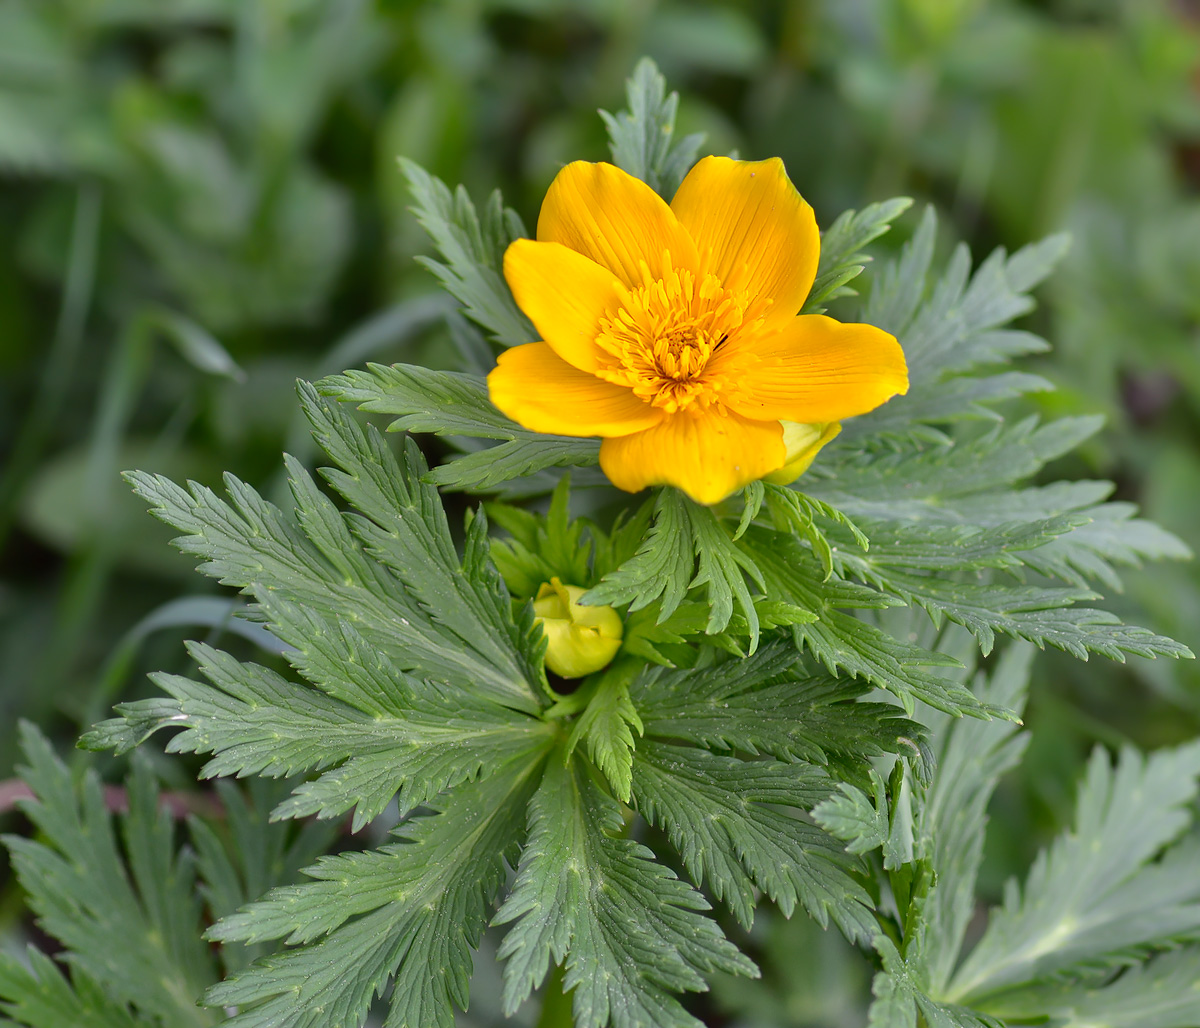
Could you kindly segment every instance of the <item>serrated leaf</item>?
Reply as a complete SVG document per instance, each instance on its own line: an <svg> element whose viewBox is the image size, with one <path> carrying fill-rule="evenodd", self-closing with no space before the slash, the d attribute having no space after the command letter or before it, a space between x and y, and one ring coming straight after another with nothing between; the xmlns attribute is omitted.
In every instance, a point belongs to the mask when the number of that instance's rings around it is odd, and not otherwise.
<svg viewBox="0 0 1200 1028"><path fill-rule="evenodd" d="M925 739L921 726L903 717L894 705L861 701L871 687L852 679L812 675L797 665L800 656L792 645L773 641L751 657L718 664L711 668L645 672L631 685L632 693L648 736L687 741L702 747L739 751L753 756L764 752L783 760L802 760L822 764L838 756L853 762L891 752L917 752Z"/></svg>
<svg viewBox="0 0 1200 1028"><path fill-rule="evenodd" d="M506 961L504 1008L510 1015L546 976L551 960L564 966L563 991L573 991L574 1019L578 1028L602 1028L611 1021L614 1028L700 1028L700 1022L684 1011L671 992L706 990L703 973L715 970L755 975L754 965L724 938L716 924L701 912L709 908L702 896L653 859L653 854L638 843L620 836L622 821L618 804L601 790L577 758L566 765L553 757L530 807L530 833L512 893L495 917L496 924L514 922L499 951Z"/></svg>
<svg viewBox="0 0 1200 1028"><path fill-rule="evenodd" d="M634 732L641 736L645 728L630 696L629 683L639 669L638 662L619 660L599 675L591 687L592 695L586 707L575 723L566 745L568 757L581 740L591 760L604 775L617 798L627 804L631 798L632 771L635 743Z"/></svg>
<svg viewBox="0 0 1200 1028"><path fill-rule="evenodd" d="M69 981L55 963L34 947L30 945L25 951L28 967L10 954L0 954L0 1011L14 1023L32 1028L62 1028L68 1024L72 1028L147 1028L153 1022L134 1018L126 1007L107 996L101 986L83 970L75 969Z"/></svg>
<svg viewBox="0 0 1200 1028"><path fill-rule="evenodd" d="M823 313L822 303L856 292L847 285L861 273L871 258L862 249L890 230L891 223L912 205L911 198L900 197L870 205L859 212L845 211L822 236L820 259L815 281L801 313Z"/></svg>
<svg viewBox="0 0 1200 1028"><path fill-rule="evenodd" d="M883 969L876 974L871 988L875 998L869 1012L869 1028L917 1028L921 1024L927 1028L1005 1028L1002 1023L992 1018L953 1004L933 1000L926 994L923 982L908 965L892 941L883 936L876 936L875 947L881 957Z"/></svg>
<svg viewBox="0 0 1200 1028"><path fill-rule="evenodd" d="M919 954L931 995L940 996L954 970L968 926L976 913L975 885L983 857L988 806L999 779L1019 762L1029 738L1013 722L961 719L943 726L934 775L921 804L918 827L919 847L932 863L935 880L920 910L924 924L920 937ZM1030 646L1015 643L1004 650L990 675L976 675L973 689L983 700L1006 707L1019 714L1023 712L1033 654Z"/></svg>
<svg viewBox="0 0 1200 1028"><path fill-rule="evenodd" d="M369 364L366 371L352 370L317 382L320 393L357 406L364 411L396 415L387 430L436 433L441 436L504 440L498 445L466 454L427 472L425 480L447 488L486 492L509 480L554 467L595 465L598 461L599 441L530 432L507 418L490 403L485 380L480 376L426 369L418 366Z"/></svg>
<svg viewBox="0 0 1200 1028"><path fill-rule="evenodd" d="M613 115L603 110L599 112L608 130L613 162L629 174L645 182L669 202L686 174L695 161L704 136L699 134L687 136L676 142L672 140L679 97L675 92L667 94L665 80L651 59L643 57L626 83L628 110Z"/></svg>
<svg viewBox="0 0 1200 1028"><path fill-rule="evenodd" d="M825 774L811 765L716 756L700 749L645 740L639 745L635 758L634 792L639 810L651 824L664 829L681 855L689 874L699 883L707 882L717 897L727 903L744 928L752 925L755 902L754 886L764 891L789 918L798 902L824 928L831 917L850 940L868 942L877 929L867 892L847 873L843 847L819 829L776 808L793 807L808 810L828 795L831 785Z"/></svg>
<svg viewBox="0 0 1200 1028"><path fill-rule="evenodd" d="M668 618L684 599L693 575L694 561L689 519L683 495L672 489L661 489L654 502L654 519L635 554L609 573L582 598L587 604L620 606L628 604L631 611L636 611L661 598L659 619Z"/></svg>
<svg viewBox="0 0 1200 1028"><path fill-rule="evenodd" d="M1190 1028L1200 1022L1200 947L1192 945L1164 954L1126 970L1103 984L1053 981L1021 990L1006 998L1007 1015L1014 1020L1051 1017L1050 1023L1068 1028L1099 1026L1106 1028Z"/></svg>
<svg viewBox="0 0 1200 1028"><path fill-rule="evenodd" d="M881 516L888 517L886 505L901 496L908 502L921 499L949 501L1013 483L1031 476L1052 460L1070 451L1099 430L1103 421L1099 416L1062 418L1041 426L1033 416L1009 426L999 426L974 436L939 445L911 442L901 444L891 453L860 455L838 462L827 459L823 462L832 479L811 479L806 482L806 491L852 517L869 517L881 511L877 504L885 504Z"/></svg>
<svg viewBox="0 0 1200 1028"><path fill-rule="evenodd" d="M1078 798L1075 827L1038 856L1023 889L1009 882L1003 907L992 914L985 934L955 975L944 994L949 998L995 1009L1004 1002L986 1002L1011 986L1107 958L1115 962L1133 949L1162 946L1200 934L1200 882L1195 845L1178 846L1158 863L1150 863L1190 822L1185 806L1195 797L1200 769L1200 745L1195 744L1142 756L1131 750L1124 751L1115 769L1104 751L1096 749Z"/></svg>
<svg viewBox="0 0 1200 1028"><path fill-rule="evenodd" d="M304 655L312 648L311 619L287 615L308 612L332 624L352 617L356 631L403 670L416 670L479 692L518 709L538 710L535 688L541 679L541 639L528 615L514 621L507 593L495 572L482 564L469 579L458 560L437 492L420 481L427 467L413 444L407 445L403 464L397 461L377 433L364 434L336 408L330 408L305 386L305 402L321 440L342 467L328 474L365 515L342 515L295 461L289 463L298 514L291 518L231 475L226 478L231 504L196 483L187 491L163 477L132 473L129 479L157 516L186 533L176 545L206 559L201 571L255 595L278 637Z"/></svg>
<svg viewBox="0 0 1200 1028"><path fill-rule="evenodd" d="M20 807L38 829L39 839L5 836L15 869L41 925L70 951L73 964L109 997L108 1006L129 1004L146 1016L174 1025L208 1026L212 1019L195 1004L215 975L210 954L197 933L200 916L190 856L176 853L171 813L159 809L152 774L144 762L136 762L129 789L129 813L121 820L122 838L130 863L126 871L97 775L87 774L77 795L69 772L36 729L26 723L21 729L28 766L22 772L37 799L20 801ZM64 983L43 979L43 988L60 993Z"/></svg>
<svg viewBox="0 0 1200 1028"><path fill-rule="evenodd" d="M210 928L211 939L250 941L286 937L295 948L262 959L209 991L207 1004L239 1008L228 1028L263 1028L284 1023L294 1028L362 1025L373 998L393 980L388 1028L452 1028L454 1006L466 1009L471 955L488 920L488 910L504 880L504 857L512 853L523 832L523 810L535 786L544 751L537 750L507 764L477 787L456 791L440 804L441 813L411 820L394 831L399 841L370 851L323 858L305 872L318 881L278 890Z"/></svg>
<svg viewBox="0 0 1200 1028"><path fill-rule="evenodd" d="M498 191L492 193L481 220L465 189L461 185L453 192L439 179L431 175L414 162L401 157L400 163L415 203L413 210L439 251L443 261L423 260L447 291L463 304L466 315L479 324L505 347L535 341L539 334L517 305L502 276L503 253L510 241L528 235L515 212L505 207Z"/></svg>
<svg viewBox="0 0 1200 1028"><path fill-rule="evenodd" d="M973 694L955 681L921 670L922 666L959 666L954 658L895 640L879 629L838 609L846 607L886 607L893 603L886 596L835 579L828 581L814 558L792 536L753 527L741 541L764 571L768 594L784 598L819 615L817 623L795 625L792 631L798 648L806 648L833 673L840 671L862 678L897 695L910 714L916 699L950 713L987 717L1006 713L980 703Z"/></svg>
<svg viewBox="0 0 1200 1028"><path fill-rule="evenodd" d="M214 753L200 773L206 777L255 774L276 777L320 769L320 776L302 784L274 810L274 817L335 817L355 808L354 831L373 819L396 797L402 815L446 789L485 776L549 732L544 723L495 704L402 676L350 634L351 646L342 664L351 679L373 679L391 694L390 711L360 710L337 698L286 680L263 666L241 663L224 653L196 643L190 649L211 687L174 675L155 675L153 681L178 700L178 713L164 727L185 729L168 742L168 752Z"/></svg>
<svg viewBox="0 0 1200 1028"><path fill-rule="evenodd" d="M752 651L757 647L760 627L757 612L746 581L748 575L761 589L762 575L751 556L733 538L710 508L698 505L674 488L663 488L657 498L653 524L636 554L585 594L583 601L590 604L628 605L632 612L660 599L659 622L671 616L691 588L705 585L710 614L704 630L710 634L723 632L734 612L734 600L748 624Z"/></svg>

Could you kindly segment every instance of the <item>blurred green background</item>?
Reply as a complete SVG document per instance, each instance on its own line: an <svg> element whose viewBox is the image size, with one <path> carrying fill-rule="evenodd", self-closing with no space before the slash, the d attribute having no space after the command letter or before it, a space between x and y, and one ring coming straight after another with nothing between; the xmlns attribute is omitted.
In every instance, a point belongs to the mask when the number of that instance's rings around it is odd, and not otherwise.
<svg viewBox="0 0 1200 1028"><path fill-rule="evenodd" d="M117 477L132 466L215 484L226 469L278 496L280 450L309 455L293 401L293 382L371 360L452 363L442 299L412 257L424 249L394 159L403 153L480 199L496 186L532 225L542 193L562 162L607 156L597 108L623 105L623 80L641 54L653 56L682 97L679 128L707 133L711 151L780 157L825 226L842 210L903 193L940 208L944 246L966 239L977 256L1067 228L1075 245L1027 324L1056 345L1034 368L1060 387L1038 398L1043 414L1104 412L1108 429L1058 471L1114 480L1118 492L1200 550L1200 4L1192 0L739 0L695 3L605 0L0 0L0 779L12 773L16 719L34 718L66 746L116 700L146 694L145 670L185 668L181 638L225 630L230 604L178 554ZM1193 663L1081 664L1052 653L1039 661L1029 719L1035 742L1019 779L1000 793L985 884L994 889L1067 814L1075 772L1093 741L1161 745L1200 730L1200 677ZM757 930L766 953L779 953L779 991L721 992L740 1023L834 1023L864 982L837 954L797 975L786 959L809 929L763 918ZM1131 575L1114 608L1200 649L1200 566L1160 566ZM910 213L878 250L898 248L918 218Z"/></svg>

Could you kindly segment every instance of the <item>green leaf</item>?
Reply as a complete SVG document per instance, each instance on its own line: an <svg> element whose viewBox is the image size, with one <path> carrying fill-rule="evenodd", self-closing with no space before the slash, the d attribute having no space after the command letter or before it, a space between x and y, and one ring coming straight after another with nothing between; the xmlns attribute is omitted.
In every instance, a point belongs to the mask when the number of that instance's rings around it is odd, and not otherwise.
<svg viewBox="0 0 1200 1028"><path fill-rule="evenodd" d="M270 823L270 811L289 791L293 783L258 778L246 781L240 789L227 779L214 783L223 818L210 823L193 817L189 821L189 833L196 852L196 864L210 920L224 918L273 887L297 880L301 870L334 844L345 828L336 822L309 820L303 823ZM219 956L226 974L239 971L253 960L268 953L270 945L249 946L230 943L220 948Z"/></svg>
<svg viewBox="0 0 1200 1028"><path fill-rule="evenodd" d="M886 782L876 769L870 768L869 772L871 795L848 783L839 783L837 793L815 807L813 811L814 820L831 834L846 842L847 853L859 854L887 846L896 836L899 826L894 826L890 816ZM888 869L896 865L894 860L887 865Z"/></svg>
<svg viewBox="0 0 1200 1028"><path fill-rule="evenodd" d="M75 968L69 981L53 961L32 946L26 948L27 967L11 954L0 954L0 1011L14 1023L32 1028L62 1028L66 1025L76 1028L148 1028L157 1022L134 1018L126 1007L107 996L102 987L83 970Z"/></svg>
<svg viewBox="0 0 1200 1028"><path fill-rule="evenodd" d="M921 908L923 924L919 952L931 995L941 995L954 970L968 926L976 914L975 885L984 850L988 804L1001 777L1018 764L1029 738L1013 722L962 719L943 725L936 753L935 771L919 813L919 847L931 862L936 878ZM973 689L984 701L1023 712L1033 652L1029 645L1012 644L1003 651L990 676L977 675Z"/></svg>
<svg viewBox="0 0 1200 1028"><path fill-rule="evenodd" d="M1200 772L1200 743L1143 756L1131 750L1124 751L1115 769L1104 751L1095 750L1077 802L1075 828L1039 854L1022 890L1013 881L1006 890L1004 906L992 914L985 934L949 984L946 996L1004 1014L1005 996L1017 984L1106 962L1112 964L1147 948L1165 947L1200 934L1200 877L1195 844L1176 846L1159 860L1160 854L1191 822L1186 806L1196 797Z"/></svg>
<svg viewBox="0 0 1200 1028"><path fill-rule="evenodd" d="M723 937L716 923L701 913L709 906L702 896L653 859L651 851L619 834L623 827L619 805L602 791L581 762L552 759L530 807L529 841L522 855L513 891L495 917L495 923L515 922L501 945L500 956L506 959L504 1009L510 1016L546 975L552 960L564 965L563 991L573 991L574 1020L578 1028L630 1028L653 1025L657 1028L700 1028L700 1022L685 1012L671 992L706 990L703 973L715 970L755 975L755 966Z"/></svg>
<svg viewBox="0 0 1200 1028"><path fill-rule="evenodd" d="M271 891L264 899L217 923L208 933L211 939L253 942L284 937L293 948L263 959L210 990L205 1001L213 1006L238 1008L228 1028L261 1028L282 1024L302 1028L362 1024L374 997L393 980L388 1024L403 1028L452 1028L454 1006L466 1009L472 948L476 947L504 878L504 858L512 854L523 832L523 811L535 786L546 747L540 747L511 760L474 788L457 790L440 803L441 813L409 820L394 831L399 841L372 851L325 857L305 872L317 881Z"/></svg>
<svg viewBox="0 0 1200 1028"><path fill-rule="evenodd" d="M322 379L315 384L318 394L357 405L359 410L396 416L387 429L393 432L404 431L509 440L538 436L523 429L504 415L490 403L485 379L478 375L429 369L417 365L368 363L366 371L354 369Z"/></svg>
<svg viewBox="0 0 1200 1028"><path fill-rule="evenodd" d="M971 277L969 250L960 244L938 281L928 282L936 230L936 218L932 206L925 211L921 225L896 262L883 268L867 306L863 319L897 335L904 347L911 383L919 385L986 364L994 364L1020 354L1045 350L1046 342L1024 333L995 332L1002 326L1029 311L1034 305L1027 292L1047 278L1068 250L1069 238L1061 234L1027 246L1009 257L1002 248L992 252Z"/></svg>
<svg viewBox="0 0 1200 1028"><path fill-rule="evenodd" d="M365 436L339 409L325 406L307 386L304 400L320 439L343 469L327 473L362 514L342 515L295 461L289 462L297 515L290 517L232 476L226 478L231 504L194 482L188 491L161 477L132 472L128 478L158 516L186 534L176 542L182 550L206 558L201 571L254 595L276 635L304 655L314 648L309 614L334 624L352 619L356 632L403 670L415 670L486 695L501 703L532 712L540 707L535 691L542 681L540 638L528 613L515 622L504 584L484 562L469 577L455 552L437 491L419 481L427 468L415 446L408 442L401 465L376 432Z"/></svg>
<svg viewBox="0 0 1200 1028"><path fill-rule="evenodd" d="M505 347L535 341L539 334L518 307L502 276L503 253L510 241L527 236L527 232L515 212L504 206L499 190L492 193L481 220L464 187L460 186L453 192L440 180L412 161L401 157L400 164L415 203L414 212L438 249L442 260L420 259L433 273L447 291L463 304L466 315L479 324Z"/></svg>
<svg viewBox="0 0 1200 1028"><path fill-rule="evenodd" d="M898 498L944 502L1015 483L1036 473L1048 462L1070 451L1100 429L1103 419L1097 416L1062 418L1041 426L1035 417L941 445L913 442L900 443L891 453L853 456L841 462L823 461L831 477L823 482L811 477L806 483L806 491L852 517L891 517L888 506Z"/></svg>
<svg viewBox="0 0 1200 1028"><path fill-rule="evenodd" d="M169 752L215 753L200 773L205 777L256 774L277 777L321 769L317 779L303 783L272 812L275 817L336 817L355 807L354 831L376 817L395 796L402 815L446 789L485 776L549 732L544 723L483 699L401 675L343 624L343 636L324 651L331 674L344 667L343 696L371 689L386 700L379 704L363 702L362 709L303 685L292 683L264 667L242 663L202 643L189 647L211 687L174 675L154 675L154 682L178 700L178 712L162 727L185 729L168 743Z"/></svg>
<svg viewBox="0 0 1200 1028"><path fill-rule="evenodd" d="M790 918L798 901L823 928L831 917L850 940L868 942L877 929L867 892L846 872L848 861L842 846L821 830L776 808L793 807L808 810L828 795L832 785L822 771L810 765L717 756L700 749L645 740L636 752L634 789L638 810L654 825L666 831L693 879L702 884L706 879L717 898L726 902L744 928L751 927L757 886Z"/></svg>
<svg viewBox="0 0 1200 1028"><path fill-rule="evenodd" d="M628 110L613 115L603 109L599 112L608 130L613 162L625 171L645 182L669 202L695 160L704 137L700 134L691 135L673 143L674 126L679 97L677 93L666 94L666 83L653 61L643 57L626 83Z"/></svg>
<svg viewBox="0 0 1200 1028"><path fill-rule="evenodd" d="M1060 235L1026 247L1009 257L1002 249L995 250L971 276L970 254L964 245L957 248L940 278L930 275L937 221L932 208L927 208L917 232L896 261L886 266L878 277L862 320L896 334L905 352L910 378L910 391L867 415L850 420L845 427L845 440L869 439L885 433L907 435L919 422L945 422L964 418L995 417L984 405L1025 392L1054 388L1038 376L1009 372L978 379L962 377L972 370L1048 349L1048 344L1035 335L1002 327L1034 307L1027 292L1048 276L1067 249L1067 237Z"/></svg>
<svg viewBox="0 0 1200 1028"><path fill-rule="evenodd" d="M883 968L874 979L872 989L875 999L869 1011L869 1028L917 1028L920 1024L927 1028L1004 1028L1002 1023L992 1018L956 1005L933 1000L926 993L920 977L915 975L892 941L883 936L876 936L875 946L881 957Z"/></svg>
<svg viewBox="0 0 1200 1028"><path fill-rule="evenodd" d="M1109 588L1119 590L1123 584L1111 565L1141 567L1143 560L1188 560L1192 555L1190 548L1177 537L1151 521L1135 517L1137 509L1132 503L1116 502L1082 509L1079 515L1090 520L1068 533L1019 556L1027 567L1045 575L1057 577L1081 586L1089 579L1098 579Z"/></svg>
<svg viewBox="0 0 1200 1028"><path fill-rule="evenodd" d="M634 555L608 574L582 598L587 604L621 606L628 604L631 611L636 611L661 598L659 620L668 618L684 599L693 577L694 563L691 527L686 498L675 489L664 488L658 492L654 505L654 520Z"/></svg>
<svg viewBox="0 0 1200 1028"><path fill-rule="evenodd" d="M916 754L925 741L923 727L903 717L895 705L861 701L871 686L851 678L810 675L798 662L800 657L794 647L779 640L764 646L752 657L722 662L709 668L672 671L647 670L630 687L647 736L687 741L707 749L736 750L753 756L764 752L783 760L801 760L824 765L835 757L856 764L864 758L902 751Z"/></svg>
<svg viewBox="0 0 1200 1028"><path fill-rule="evenodd" d="M901 197L873 204L858 212L849 210L840 215L831 227L822 234L820 260L815 281L801 314L824 313L822 304L846 295L855 295L856 291L847 285L864 270L864 265L873 259L862 249L890 230L891 223L912 205L911 198Z"/></svg>
<svg viewBox="0 0 1200 1028"><path fill-rule="evenodd" d="M144 762L136 762L128 793L129 811L122 820L122 840L129 863L126 871L98 777L88 772L77 794L68 771L38 731L27 723L22 725L22 739L28 766L21 771L37 798L19 803L36 828L40 838L4 837L18 876L43 929L61 941L82 978L76 982L80 999L99 985L108 998L107 1009L128 1005L171 1026L205 1026L214 1019L195 1004L215 975L211 955L197 932L200 916L191 857L176 853L171 813L160 808L152 774ZM42 976L38 991L61 1000L65 982Z"/></svg>
<svg viewBox="0 0 1200 1028"><path fill-rule="evenodd" d="M792 630L797 647L806 648L832 673L846 672L894 693L910 714L916 699L952 714L965 713L980 717L1005 716L1005 711L982 704L971 692L953 680L921 670L922 666L959 667L955 658L896 640L878 628L843 612L842 608L883 608L896 602L877 592L835 579L826 581L818 564L794 537L753 527L741 541L763 570L768 595L781 597L819 615L818 622L795 625Z"/></svg>
<svg viewBox="0 0 1200 1028"><path fill-rule="evenodd" d="M486 520L480 514L474 533L468 531L467 554L460 566L437 490L421 481L427 466L412 439L406 440L404 467L400 466L377 433L364 434L343 409L320 398L310 384L298 386L302 405L318 442L340 469L323 469L323 476L364 518L348 518L352 531L364 544L366 553L397 575L411 594L441 627L452 632L459 642L473 649L509 678L509 703L526 710L533 683L543 682L541 662L542 633L533 626L531 615L521 624L513 620L509 595L486 553ZM473 535L475 559L471 559Z"/></svg>
<svg viewBox="0 0 1200 1028"><path fill-rule="evenodd" d="M387 430L436 433L441 436L498 439L504 442L459 457L426 473L425 480L450 489L486 492L507 481L553 467L594 465L598 462L599 441L530 432L505 417L489 401L486 383L480 376L431 370L411 365L370 365L367 371L350 371L321 380L317 385L319 392L371 412L398 415Z"/></svg>
<svg viewBox="0 0 1200 1028"><path fill-rule="evenodd" d="M1107 1028L1190 1028L1200 1022L1200 948L1194 945L1181 948L1125 970L1100 986L1074 982L1050 982L1023 990L1006 1002L1007 1016L1017 1020L1051 1017L1053 1023L1069 1028L1100 1026Z"/></svg>
<svg viewBox="0 0 1200 1028"><path fill-rule="evenodd" d="M633 732L642 735L645 728L630 697L629 684L639 669L640 662L619 660L600 673L591 687L594 691L583 713L576 721L567 742L568 756L582 740L590 758L604 775L617 798L627 804L631 798L632 772L635 743Z"/></svg>
<svg viewBox="0 0 1200 1028"><path fill-rule="evenodd" d="M553 491L548 512L544 515L506 504L494 503L485 505L491 519L511 534L508 540L491 539L491 556L509 587L517 596L534 597L541 585L556 576L565 584L585 586L593 581L593 555L599 546L608 546L607 537L583 518L571 519L569 513L570 476L566 474Z"/></svg>
<svg viewBox="0 0 1200 1028"><path fill-rule="evenodd" d="M975 635L985 655L993 649L995 631L1030 641L1042 648L1049 645L1086 660L1090 651L1123 662L1126 654L1148 657L1191 658L1193 652L1182 644L1139 627L1123 625L1116 616L1104 610L1070 605L1078 601L1098 598L1096 593L1075 589L1050 589L1034 586L1013 586L956 580L939 576L893 571L877 579L881 585L912 603L921 605L939 622L942 616L968 628Z"/></svg>
<svg viewBox="0 0 1200 1028"><path fill-rule="evenodd" d="M710 634L720 633L730 624L735 600L749 627L751 652L757 647L760 626L756 609L746 581L747 575L762 589L763 577L753 559L731 536L711 508L698 505L676 489L663 488L656 501L654 522L637 553L585 594L584 602L591 604L628 605L632 612L660 599L659 622L671 616L691 588L705 585L710 614L704 630Z"/></svg>

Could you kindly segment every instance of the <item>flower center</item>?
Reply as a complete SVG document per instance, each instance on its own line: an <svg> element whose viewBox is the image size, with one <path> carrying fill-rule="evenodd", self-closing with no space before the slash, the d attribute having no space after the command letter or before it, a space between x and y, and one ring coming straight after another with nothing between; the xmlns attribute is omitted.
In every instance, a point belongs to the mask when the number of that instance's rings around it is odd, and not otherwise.
<svg viewBox="0 0 1200 1028"><path fill-rule="evenodd" d="M735 383L721 372L719 354L746 322L762 315L763 302L752 304L749 297L725 290L714 275L705 275L701 281L687 269L671 269L663 278L647 282L628 293L622 307L613 315L602 319L596 342L605 356L595 374L606 380L629 388L643 400L672 414L696 403L703 407L720 402L721 394L733 390Z"/></svg>

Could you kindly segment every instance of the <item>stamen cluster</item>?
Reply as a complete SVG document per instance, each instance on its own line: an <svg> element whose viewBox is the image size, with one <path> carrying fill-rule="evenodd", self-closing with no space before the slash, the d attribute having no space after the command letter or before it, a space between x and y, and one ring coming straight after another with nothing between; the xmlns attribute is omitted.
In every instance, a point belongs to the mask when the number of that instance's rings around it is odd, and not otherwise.
<svg viewBox="0 0 1200 1028"><path fill-rule="evenodd" d="M612 315L601 319L596 344L601 353L596 374L602 379L630 389L640 398L672 415L696 403L702 408L721 403L736 387L736 380L728 374L731 362L720 360L721 349L745 326L761 320L761 314L770 301L756 303L747 295L726 290L715 275L707 274L700 278L688 269L672 268L667 253L663 262L670 268L664 277L655 279L643 262L644 284L627 292L621 307Z"/></svg>

